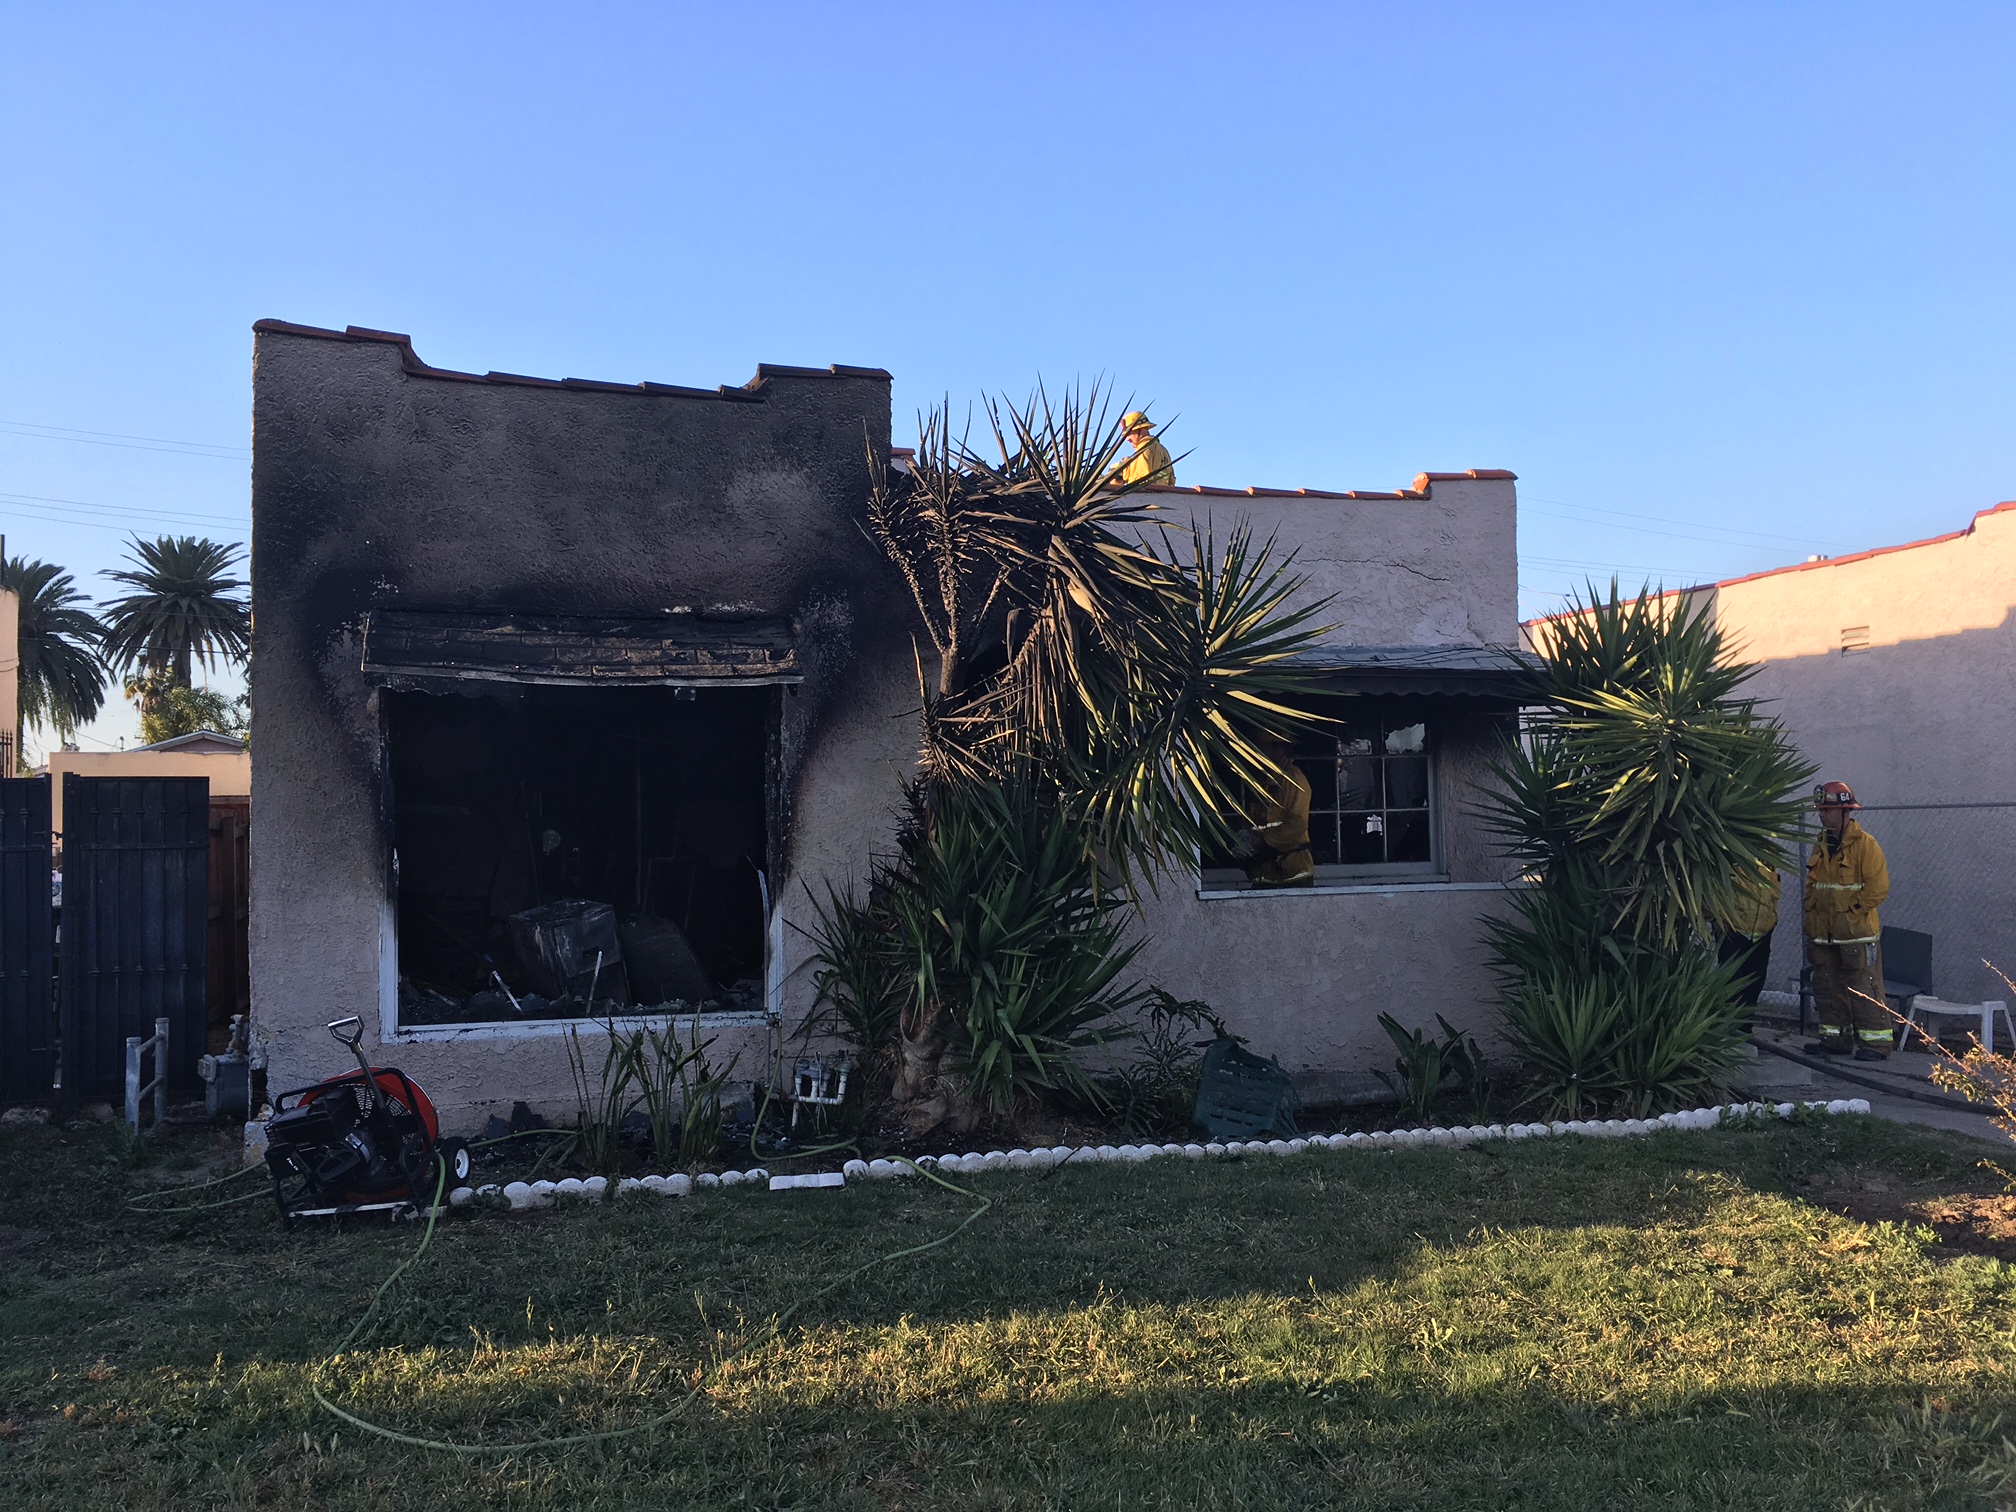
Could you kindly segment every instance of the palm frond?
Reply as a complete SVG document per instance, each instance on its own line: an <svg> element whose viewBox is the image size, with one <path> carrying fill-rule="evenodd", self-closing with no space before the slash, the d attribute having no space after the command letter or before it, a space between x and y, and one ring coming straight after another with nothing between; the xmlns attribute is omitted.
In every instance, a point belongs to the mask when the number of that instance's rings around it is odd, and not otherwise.
<svg viewBox="0 0 2016 1512"><path fill-rule="evenodd" d="M110 571L104 575L137 591L102 606L105 628L101 651L109 665L120 672L149 668L172 669L179 683L187 686L192 660L213 667L218 660L240 661L250 652L250 611L242 592L249 584L230 574L242 556L242 547L188 536L163 536L150 541L135 537L129 544L130 569Z"/></svg>
<svg viewBox="0 0 2016 1512"><path fill-rule="evenodd" d="M107 676L95 648L104 630L69 573L50 563L18 557L0 559L0 587L18 595L19 715L24 725L43 725L65 739L97 715L106 698Z"/></svg>

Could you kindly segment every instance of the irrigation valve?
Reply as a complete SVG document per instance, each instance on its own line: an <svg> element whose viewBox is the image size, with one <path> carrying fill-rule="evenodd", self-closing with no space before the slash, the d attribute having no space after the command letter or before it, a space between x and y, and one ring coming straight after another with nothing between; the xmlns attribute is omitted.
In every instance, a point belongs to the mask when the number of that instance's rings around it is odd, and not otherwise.
<svg viewBox="0 0 2016 1512"><path fill-rule="evenodd" d="M852 1066L849 1058L842 1056L831 1062L816 1058L800 1059L795 1066L792 1096L793 1106L792 1125L795 1129L801 1106L836 1107L844 1102Z"/></svg>

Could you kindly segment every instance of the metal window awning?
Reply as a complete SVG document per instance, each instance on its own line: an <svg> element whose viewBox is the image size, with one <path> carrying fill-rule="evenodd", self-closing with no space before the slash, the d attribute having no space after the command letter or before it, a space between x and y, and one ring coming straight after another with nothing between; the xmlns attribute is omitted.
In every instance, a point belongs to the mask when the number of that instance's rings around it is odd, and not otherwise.
<svg viewBox="0 0 2016 1512"><path fill-rule="evenodd" d="M710 686L783 684L803 681L795 643L788 626L777 620L704 618L690 613L628 618L374 610L366 618L361 668L368 678L385 686L418 688L476 680L579 686Z"/></svg>
<svg viewBox="0 0 2016 1512"><path fill-rule="evenodd" d="M1337 693L1359 694L1471 696L1519 702L1526 693L1530 678L1543 664L1538 656L1513 647L1469 644L1400 646L1336 645L1311 648L1293 656L1289 665L1319 673L1324 684Z"/></svg>

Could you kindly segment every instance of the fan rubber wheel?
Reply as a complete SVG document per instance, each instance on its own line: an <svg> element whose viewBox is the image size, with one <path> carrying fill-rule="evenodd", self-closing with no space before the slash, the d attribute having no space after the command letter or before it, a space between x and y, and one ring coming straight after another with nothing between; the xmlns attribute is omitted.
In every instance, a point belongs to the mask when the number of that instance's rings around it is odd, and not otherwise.
<svg viewBox="0 0 2016 1512"><path fill-rule="evenodd" d="M459 1139L442 1140L437 1147L448 1185L452 1187L467 1184L473 1172L473 1158L467 1143Z"/></svg>

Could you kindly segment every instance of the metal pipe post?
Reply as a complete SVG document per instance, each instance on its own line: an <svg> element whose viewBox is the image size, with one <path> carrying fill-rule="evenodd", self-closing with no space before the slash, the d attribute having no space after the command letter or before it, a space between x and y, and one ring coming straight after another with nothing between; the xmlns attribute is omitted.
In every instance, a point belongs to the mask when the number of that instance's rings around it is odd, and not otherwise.
<svg viewBox="0 0 2016 1512"><path fill-rule="evenodd" d="M169 1052L170 1020L159 1016L155 1021L154 1050L154 1120L157 1130L164 1124L167 1105L167 1075Z"/></svg>

